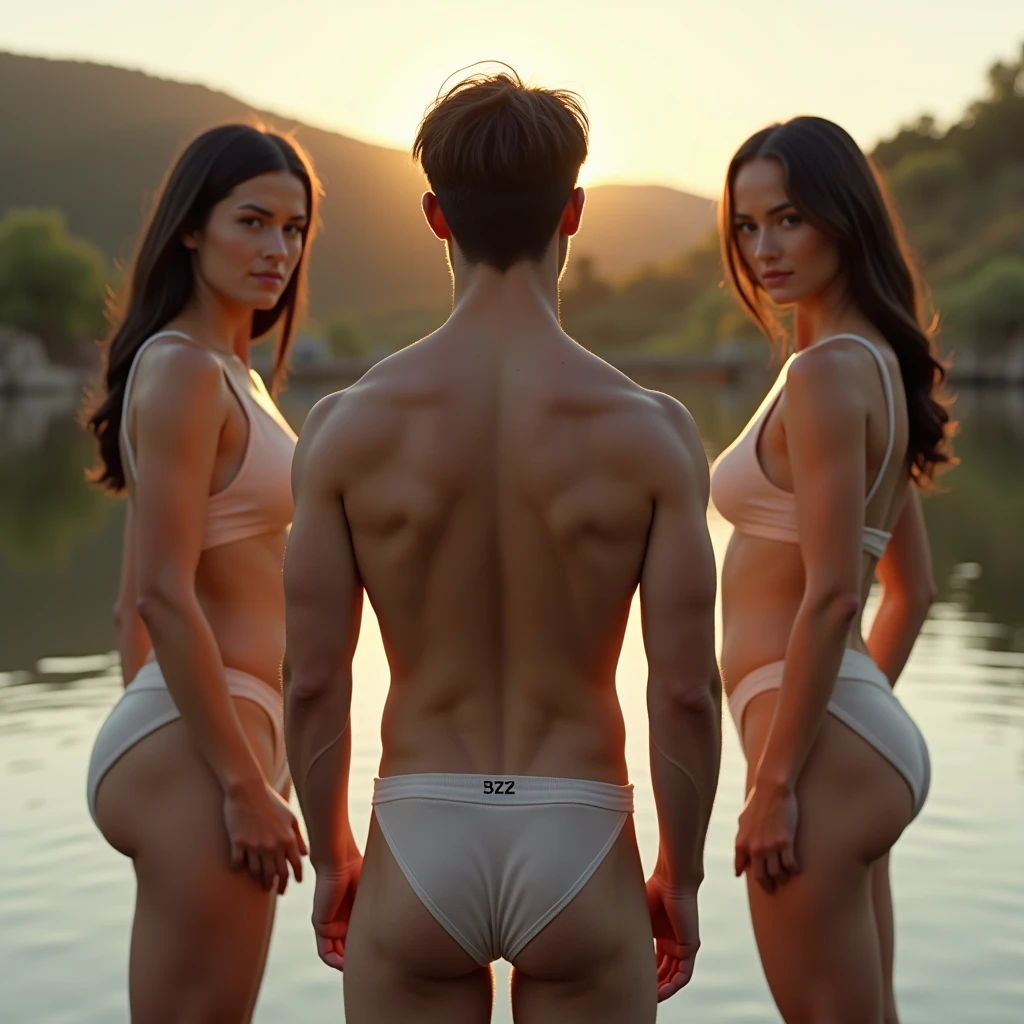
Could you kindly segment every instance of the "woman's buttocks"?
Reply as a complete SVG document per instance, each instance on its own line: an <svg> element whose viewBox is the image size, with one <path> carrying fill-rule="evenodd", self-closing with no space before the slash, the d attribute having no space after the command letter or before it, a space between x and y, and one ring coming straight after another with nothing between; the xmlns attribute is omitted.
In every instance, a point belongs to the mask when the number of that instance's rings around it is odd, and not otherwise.
<svg viewBox="0 0 1024 1024"><path fill-rule="evenodd" d="M721 666L726 693L731 693L746 675L760 667L784 659L791 630L803 596L805 580L799 549L796 545L734 533L729 543L721 574L721 588L723 635L721 654Z"/></svg>
<svg viewBox="0 0 1024 1024"><path fill-rule="evenodd" d="M246 539L203 551L196 577L196 589L199 601L216 640L224 665L241 671L272 684L277 689L280 685L280 670L285 648L285 613L283 583L283 563L286 534L281 532Z"/></svg>

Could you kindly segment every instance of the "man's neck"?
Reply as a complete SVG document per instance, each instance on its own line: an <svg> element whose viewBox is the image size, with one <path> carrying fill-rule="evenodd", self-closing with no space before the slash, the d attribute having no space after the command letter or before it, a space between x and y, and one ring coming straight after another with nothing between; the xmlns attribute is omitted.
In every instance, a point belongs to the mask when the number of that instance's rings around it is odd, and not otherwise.
<svg viewBox="0 0 1024 1024"><path fill-rule="evenodd" d="M455 281L452 317L459 319L500 319L506 323L543 321L557 325L559 296L558 278L556 265L549 255L538 262L525 261L515 264L503 273L483 264L467 264L460 260L453 261Z"/></svg>

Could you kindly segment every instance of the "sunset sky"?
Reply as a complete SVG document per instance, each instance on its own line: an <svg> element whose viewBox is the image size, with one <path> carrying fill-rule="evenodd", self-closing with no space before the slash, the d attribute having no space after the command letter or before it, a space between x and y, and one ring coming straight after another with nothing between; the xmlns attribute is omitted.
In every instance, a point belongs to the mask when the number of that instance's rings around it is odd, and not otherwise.
<svg viewBox="0 0 1024 1024"><path fill-rule="evenodd" d="M0 49L34 55L84 59L139 69L168 78L206 84L259 107L372 142L407 148L425 107L448 75L477 60L504 60L538 83L574 88L584 96L593 122L592 155L584 169L584 184L610 181L666 184L706 194L717 194L729 156L747 135L770 122L800 113L817 113L842 123L866 148L925 111L950 120L983 91L985 69L996 59L1013 60L1024 40L1024 5L1018 0L865 0L843 5L804 0L778 4L741 0L695 3L684 0L507 0L501 4L482 0L291 0L286 4L264 0L88 0L11 1L0 21Z"/></svg>

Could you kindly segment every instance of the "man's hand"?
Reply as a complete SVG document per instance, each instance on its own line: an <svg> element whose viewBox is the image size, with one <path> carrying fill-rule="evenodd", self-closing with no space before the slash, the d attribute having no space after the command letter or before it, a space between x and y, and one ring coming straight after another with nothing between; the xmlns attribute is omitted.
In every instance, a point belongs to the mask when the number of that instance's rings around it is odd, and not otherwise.
<svg viewBox="0 0 1024 1024"><path fill-rule="evenodd" d="M318 954L325 964L340 971L344 971L344 954L349 924L362 866L363 857L354 852L342 865L317 870L312 919L316 939Z"/></svg>
<svg viewBox="0 0 1024 1024"><path fill-rule="evenodd" d="M658 1002L664 1001L684 987L692 978L696 956L700 945L697 900L696 894L675 894L655 875L647 883L647 897L653 932L657 966Z"/></svg>

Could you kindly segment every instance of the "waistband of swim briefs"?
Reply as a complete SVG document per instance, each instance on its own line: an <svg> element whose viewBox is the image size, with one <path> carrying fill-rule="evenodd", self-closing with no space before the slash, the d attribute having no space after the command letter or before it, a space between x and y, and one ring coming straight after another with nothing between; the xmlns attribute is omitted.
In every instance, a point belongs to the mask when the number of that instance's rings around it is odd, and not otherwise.
<svg viewBox="0 0 1024 1024"><path fill-rule="evenodd" d="M232 695L252 700L262 706L275 722L283 721L283 700L281 694L272 687L255 676L237 669L225 667L224 674L228 689ZM167 685L160 666L156 660L151 659L144 662L131 682L125 689L125 694L149 691L168 690Z"/></svg>
<svg viewBox="0 0 1024 1024"><path fill-rule="evenodd" d="M844 652L836 680L872 683L890 689L887 678L871 657L857 650L847 648ZM784 671L785 661L781 660L763 665L744 676L729 695L729 702L742 702L748 693L752 695L780 685Z"/></svg>
<svg viewBox="0 0 1024 1024"><path fill-rule="evenodd" d="M504 774L466 774L424 773L374 779L373 805L408 799L432 800L490 806L585 805L622 813L633 813L633 785L621 786L592 780Z"/></svg>

